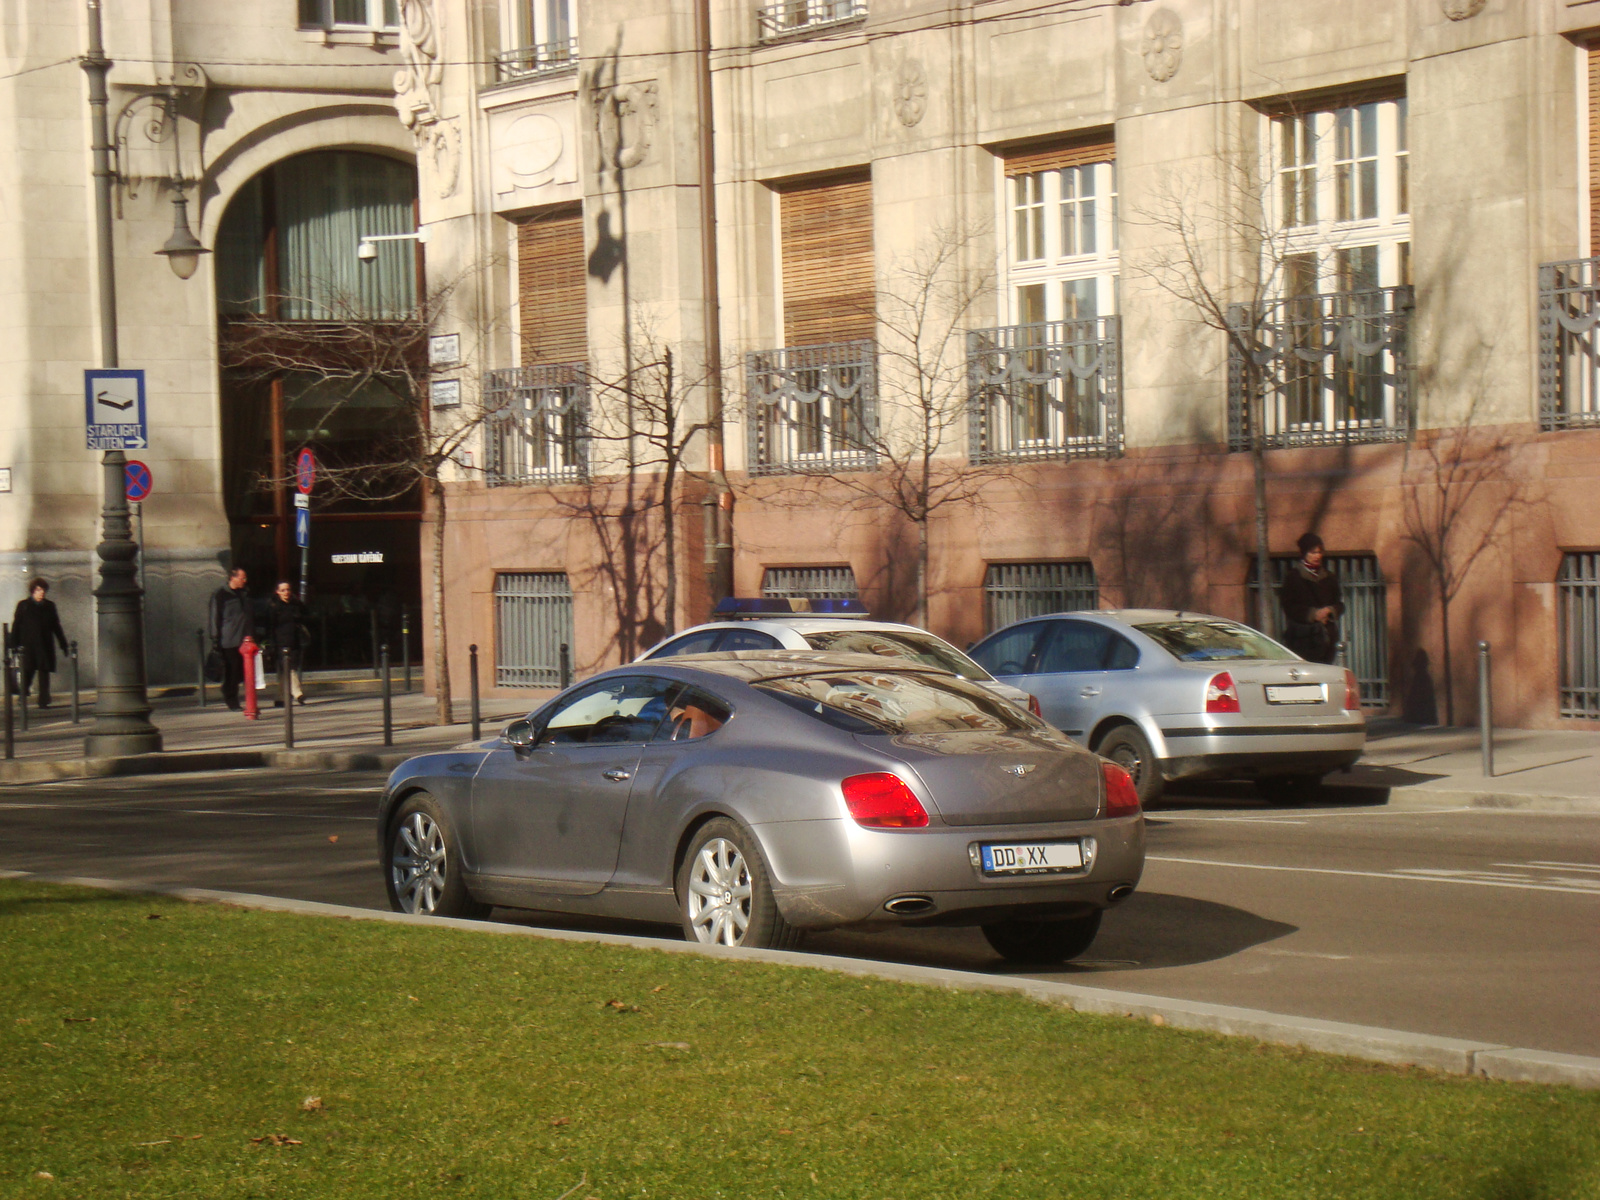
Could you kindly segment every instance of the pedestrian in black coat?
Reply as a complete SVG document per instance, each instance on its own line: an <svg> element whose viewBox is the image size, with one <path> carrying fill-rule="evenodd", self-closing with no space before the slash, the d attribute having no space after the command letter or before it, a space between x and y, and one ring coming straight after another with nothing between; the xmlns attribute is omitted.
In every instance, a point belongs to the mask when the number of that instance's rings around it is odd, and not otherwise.
<svg viewBox="0 0 1600 1200"><path fill-rule="evenodd" d="M208 614L208 629L214 648L220 651L223 661L222 691L225 702L230 709L237 710L241 708L239 689L244 680L244 661L240 649L245 637L255 637L254 616L250 597L246 589L247 573L241 568L234 568L229 574L227 585L217 590L211 597Z"/></svg>
<svg viewBox="0 0 1600 1200"><path fill-rule="evenodd" d="M288 682L292 690L292 699L303 706L304 700L301 678L301 660L305 644L303 624L304 618L304 605L294 597L291 583L281 580L276 586L274 595L268 601L268 631L274 668L279 676L279 696L274 702L275 706L282 706L283 684ZM283 679L282 652L285 648L290 651L289 681Z"/></svg>
<svg viewBox="0 0 1600 1200"><path fill-rule="evenodd" d="M1317 534L1308 532L1297 541L1301 557L1288 571L1279 590L1280 601L1285 618L1285 644L1309 662L1332 663L1336 655L1339 638L1339 620L1345 608L1338 578L1326 566L1323 542Z"/></svg>
<svg viewBox="0 0 1600 1200"><path fill-rule="evenodd" d="M64 654L69 649L55 604L47 598L49 583L41 578L36 578L29 583L29 596L19 602L14 612L9 649L20 650L22 662L22 695L27 696L36 673L39 680L38 708L44 709L50 706L50 675L56 668L55 648L58 643Z"/></svg>

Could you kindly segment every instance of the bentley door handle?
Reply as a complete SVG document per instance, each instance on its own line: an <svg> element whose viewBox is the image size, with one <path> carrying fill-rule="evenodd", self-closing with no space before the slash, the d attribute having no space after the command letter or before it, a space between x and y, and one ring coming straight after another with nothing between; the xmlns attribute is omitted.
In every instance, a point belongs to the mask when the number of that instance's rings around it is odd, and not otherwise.
<svg viewBox="0 0 1600 1200"><path fill-rule="evenodd" d="M603 772L603 777L610 781L617 782L628 781L631 777L631 772L620 769L611 769Z"/></svg>

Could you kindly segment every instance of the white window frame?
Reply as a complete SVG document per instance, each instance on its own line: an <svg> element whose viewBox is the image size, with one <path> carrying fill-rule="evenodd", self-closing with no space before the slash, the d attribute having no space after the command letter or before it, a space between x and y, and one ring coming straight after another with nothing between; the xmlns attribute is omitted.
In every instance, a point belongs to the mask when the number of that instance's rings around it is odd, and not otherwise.
<svg viewBox="0 0 1600 1200"><path fill-rule="evenodd" d="M1117 228L1117 185L1114 159L1002 178L1001 206L1007 231L1005 305L1009 324L1028 323L1021 289L1043 284L1046 307L1041 319L1047 321L1075 319L1065 299L1071 285L1093 281L1095 316L1116 315L1120 258ZM1086 198L1094 203L1094 249L1086 253L1067 253L1063 228ZM1019 232L1019 214L1025 206L1036 216L1029 229L1042 225L1043 254L1032 256L1033 246L1024 247ZM1080 185L1086 178L1095 184L1093 197L1084 196Z"/></svg>
<svg viewBox="0 0 1600 1200"><path fill-rule="evenodd" d="M567 43L576 37L576 14L573 0L508 0L505 6L506 21L503 28L509 31L510 36L506 41L507 46L520 48Z"/></svg>
<svg viewBox="0 0 1600 1200"><path fill-rule="evenodd" d="M300 28L332 32L351 31L398 32L400 0L365 0L367 19L359 22L337 21L337 0L299 0ZM316 9L316 19L309 19L311 9ZM394 19L388 19L390 8Z"/></svg>

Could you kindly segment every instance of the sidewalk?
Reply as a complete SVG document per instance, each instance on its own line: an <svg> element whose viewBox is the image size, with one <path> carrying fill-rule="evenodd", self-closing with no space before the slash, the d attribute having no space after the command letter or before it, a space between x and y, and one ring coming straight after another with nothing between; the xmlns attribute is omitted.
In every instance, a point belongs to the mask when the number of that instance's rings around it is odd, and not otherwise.
<svg viewBox="0 0 1600 1200"><path fill-rule="evenodd" d="M199 709L192 694L154 698L153 719L163 733L165 753L114 759L84 759L84 739L92 725L92 705L84 704L81 723L73 726L65 705L32 715L32 728L15 734L16 759L0 763L0 784L89 776L148 774L263 766L333 770L386 770L414 754L457 746L469 740L468 705L461 697L455 703L456 725L437 726L434 700L417 692L393 696L394 746L382 745L381 698L362 694L313 695L295 711L296 748L283 748L283 710L272 707L273 689L266 690L260 719L253 722L213 701ZM1349 773L1334 773L1325 782L1323 801L1427 808L1464 806L1600 813L1600 732L1500 730L1495 733L1495 775L1483 777L1476 729L1409 726L1386 717L1371 721L1366 755ZM523 701L498 699L484 702L481 731L486 738L543 701L539 695ZM1173 785L1173 798L1191 793L1226 798L1252 798L1249 784Z"/></svg>
<svg viewBox="0 0 1600 1200"><path fill-rule="evenodd" d="M268 688L258 721L228 710L214 694L207 708L199 708L193 695L152 698L152 719L163 735L163 754L85 759L84 740L93 725L92 703L83 705L80 723L72 725L67 704L30 713L30 730L22 732L19 715L14 736L15 760L0 762L0 784L38 782L60 778L163 773L263 766L333 770L386 769L414 754L456 746L470 739L469 708L464 698L455 702L456 725L437 726L435 700L418 692L394 694L392 701L394 746L383 746L381 697L365 695L308 696L307 704L295 708L295 749L284 749L284 711L272 706L274 689ZM487 738L534 705L496 700L482 708L482 732Z"/></svg>

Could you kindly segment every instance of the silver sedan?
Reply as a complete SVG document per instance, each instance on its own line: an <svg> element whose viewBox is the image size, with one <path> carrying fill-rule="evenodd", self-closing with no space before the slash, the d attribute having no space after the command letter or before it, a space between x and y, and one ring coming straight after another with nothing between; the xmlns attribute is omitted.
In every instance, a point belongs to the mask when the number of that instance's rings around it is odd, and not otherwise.
<svg viewBox="0 0 1600 1200"><path fill-rule="evenodd" d="M1062 613L1025 620L1000 629L971 649L972 656L999 678L1037 695L1044 718L1076 741L1123 765L1134 779L1143 804L1158 798L1167 779L1252 778L1270 801L1295 799L1325 774L1358 761L1364 749L1365 725L1355 676L1346 668L1310 663L1255 630L1225 618L1185 611L1129 609Z"/></svg>
<svg viewBox="0 0 1600 1200"><path fill-rule="evenodd" d="M381 797L378 824L382 867L392 905L399 911L471 916L499 906L680 923L691 941L785 948L807 929L928 924L980 925L997 952L1017 962L1057 962L1084 952L1096 935L1102 911L1130 894L1142 875L1145 835L1137 797L1128 775L981 687L930 666L872 656L777 650L673 659L621 667L574 686L483 745L413 758L394 771Z"/></svg>

